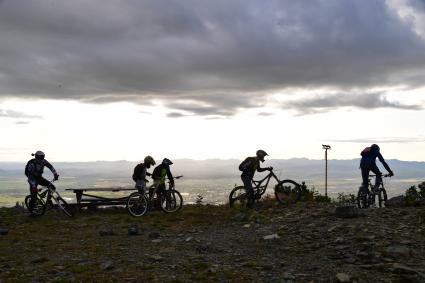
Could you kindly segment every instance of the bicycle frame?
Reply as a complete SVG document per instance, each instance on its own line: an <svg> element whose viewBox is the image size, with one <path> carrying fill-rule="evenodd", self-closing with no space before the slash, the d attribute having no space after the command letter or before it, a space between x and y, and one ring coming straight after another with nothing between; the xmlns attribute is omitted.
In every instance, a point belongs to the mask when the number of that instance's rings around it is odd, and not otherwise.
<svg viewBox="0 0 425 283"><path fill-rule="evenodd" d="M381 176L381 180L379 184L379 188L381 189L384 188L384 178L391 177L387 174L382 174ZM377 176L375 175L369 175L369 180L368 178L369 186L372 190L374 187L374 186L371 181L375 178L375 180Z"/></svg>
<svg viewBox="0 0 425 283"><path fill-rule="evenodd" d="M56 198L53 193L53 190L48 186L40 186L40 188L38 188L38 190L37 194L39 198L43 200L45 199L47 200L53 198L56 200ZM52 180L51 183L52 183L56 180Z"/></svg>
<svg viewBox="0 0 425 283"><path fill-rule="evenodd" d="M381 208L383 203L384 205L387 200L387 194L384 185L384 179L382 178L391 177L391 175L387 174L385 175L380 175L381 179L379 183L377 188L375 190L375 186L372 183L373 177L377 178L379 176L375 175L369 175L368 184L368 189L363 191L359 190L357 198L357 204L359 208L366 208L375 205L376 197L378 197L378 204Z"/></svg>
<svg viewBox="0 0 425 283"><path fill-rule="evenodd" d="M151 202L153 200L154 200L157 190L158 186L160 183L156 181L154 181L154 183L148 187L144 188L143 191L144 195L146 196L147 200ZM175 189L175 184L168 180L168 186L169 187L165 186L165 190L170 190ZM178 176L174 177L174 179L179 179L183 177L183 175ZM149 191L153 188L152 197L150 197Z"/></svg>
<svg viewBox="0 0 425 283"><path fill-rule="evenodd" d="M265 192L272 177L276 180L277 183L281 182L271 169L271 171L262 179L260 180L252 180L252 184L254 185L254 189L260 192L260 193L262 196ZM265 180L266 182L263 186L262 184Z"/></svg>
<svg viewBox="0 0 425 283"><path fill-rule="evenodd" d="M51 200L53 199L56 204L63 212L69 216L72 216L72 212L69 210L70 208L66 202L54 188L54 186L46 185L48 186L40 186L37 191L37 197L38 201L41 205L43 207L42 210L37 209L35 215L43 215L46 209L50 209L55 206ZM31 211L29 204L27 200L31 201L31 195L28 195L25 199L25 203ZM56 180L52 180L51 183L55 181Z"/></svg>

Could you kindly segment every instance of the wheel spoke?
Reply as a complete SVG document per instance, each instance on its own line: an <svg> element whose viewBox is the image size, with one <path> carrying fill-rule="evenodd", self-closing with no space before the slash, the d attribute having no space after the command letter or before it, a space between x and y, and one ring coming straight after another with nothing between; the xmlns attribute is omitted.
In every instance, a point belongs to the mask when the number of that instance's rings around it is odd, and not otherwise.
<svg viewBox="0 0 425 283"><path fill-rule="evenodd" d="M238 186L233 189L229 196L229 203L230 207L245 208L248 202L248 196L244 187L242 186Z"/></svg>
<svg viewBox="0 0 425 283"><path fill-rule="evenodd" d="M127 209L132 216L141 216L145 214L146 213L148 208L148 204L146 198L143 194L137 192L130 195L127 201Z"/></svg>
<svg viewBox="0 0 425 283"><path fill-rule="evenodd" d="M164 212L174 212L179 210L182 206L183 201L182 200L181 194L177 191L173 189L172 190L168 190L163 193L160 198L160 202L161 208Z"/></svg>
<svg viewBox="0 0 425 283"><path fill-rule="evenodd" d="M275 194L276 198L280 203L284 204L288 204L297 202L300 198L300 186L295 182L291 180L286 180L281 182L275 186Z"/></svg>

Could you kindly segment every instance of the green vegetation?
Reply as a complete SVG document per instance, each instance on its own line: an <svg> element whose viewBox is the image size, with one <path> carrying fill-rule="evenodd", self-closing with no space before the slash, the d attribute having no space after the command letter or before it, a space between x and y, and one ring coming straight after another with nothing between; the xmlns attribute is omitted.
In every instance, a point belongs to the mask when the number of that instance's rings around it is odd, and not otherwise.
<svg viewBox="0 0 425 283"><path fill-rule="evenodd" d="M353 194L339 193L337 198L334 202L339 205L356 205L356 196Z"/></svg>
<svg viewBox="0 0 425 283"><path fill-rule="evenodd" d="M326 203L330 203L331 201L331 199L329 197L322 195L316 190L314 186L310 189L309 190L307 186L304 181L303 183L302 181L301 188L301 196L300 201L305 202L311 202Z"/></svg>
<svg viewBox="0 0 425 283"><path fill-rule="evenodd" d="M405 197L405 199L406 205L411 206L416 205L422 202L425 202L425 182L422 182L416 186L412 186L406 190Z"/></svg>

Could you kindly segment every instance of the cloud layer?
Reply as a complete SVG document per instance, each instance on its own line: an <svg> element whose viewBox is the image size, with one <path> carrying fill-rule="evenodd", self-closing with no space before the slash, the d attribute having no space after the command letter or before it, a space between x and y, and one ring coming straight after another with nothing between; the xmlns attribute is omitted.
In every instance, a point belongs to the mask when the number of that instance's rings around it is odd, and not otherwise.
<svg viewBox="0 0 425 283"><path fill-rule="evenodd" d="M371 144L376 143L395 143L399 144L410 143L421 143L425 142L425 137L421 136L417 137L418 136L414 137L396 137L378 138L358 139L350 139L336 140L332 140L332 142L353 143Z"/></svg>
<svg viewBox="0 0 425 283"><path fill-rule="evenodd" d="M383 92L359 93L354 92L352 93L343 93L324 95L303 99L288 101L281 104L284 109L291 109L296 111L298 115L304 115L325 112L341 108L342 107L354 107L364 109L389 108L408 110L419 110L423 109L421 105L418 104L414 105L409 105L388 100Z"/></svg>
<svg viewBox="0 0 425 283"><path fill-rule="evenodd" d="M64 99L72 99L95 103L104 103L116 101L130 101L147 105L153 100L161 100L170 108L176 110L169 114L177 118L179 111L195 115L210 115L229 116L241 109L262 107L258 100L271 92L289 88L363 89L401 85L416 88L425 85L425 17L423 1L346 0L248 1L180 1L168 0L146 1L81 0L71 1L31 0L25 1L3 0L0 4L0 96ZM337 99L340 104L371 108L382 105L400 108L400 104L388 102L380 93L374 98L360 95L363 106L343 96ZM338 105L325 105L335 98L313 98L305 102L324 110Z"/></svg>
<svg viewBox="0 0 425 283"><path fill-rule="evenodd" d="M21 119L25 118L26 119L41 119L42 117L43 116L27 114L22 112L6 109L0 109L0 118L8 118Z"/></svg>

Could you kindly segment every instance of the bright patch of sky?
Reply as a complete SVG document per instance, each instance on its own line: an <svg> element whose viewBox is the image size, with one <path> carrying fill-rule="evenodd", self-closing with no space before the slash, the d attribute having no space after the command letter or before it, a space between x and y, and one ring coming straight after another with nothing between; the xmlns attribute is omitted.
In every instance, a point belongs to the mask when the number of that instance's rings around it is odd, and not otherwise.
<svg viewBox="0 0 425 283"><path fill-rule="evenodd" d="M373 142L380 143L384 157L408 160L425 160L425 125L419 121L425 121L425 111L410 111L393 109L363 110L348 107L325 113L298 116L285 109L278 110L274 107L246 111L229 118L212 119L196 116L174 118L166 117L169 110L160 105L142 107L129 103L115 103L103 105L83 104L78 102L42 100L38 101L24 101L19 99L3 102L1 107L42 117L29 119L6 118L0 119L0 125L3 133L0 151L0 159L4 161L22 161L30 158L30 153L40 149L45 151L49 159L60 161L121 160L139 160L149 153L159 160L164 157L201 159L218 158L222 159L233 158L241 159L254 153L259 147L268 151L271 158L281 158L304 157L318 159L323 157L321 143L331 144L333 148L329 154L330 158L345 159L357 158L362 148ZM20 125L20 121L28 122Z"/></svg>

